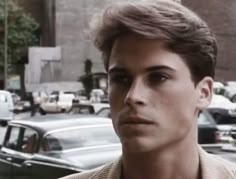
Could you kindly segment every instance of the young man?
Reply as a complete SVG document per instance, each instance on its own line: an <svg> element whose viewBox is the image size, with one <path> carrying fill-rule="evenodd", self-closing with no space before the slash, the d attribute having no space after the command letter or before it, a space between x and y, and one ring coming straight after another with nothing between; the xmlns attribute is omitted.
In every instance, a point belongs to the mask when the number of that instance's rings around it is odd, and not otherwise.
<svg viewBox="0 0 236 179"><path fill-rule="evenodd" d="M191 11L175 1L156 1L124 2L109 6L98 19L94 21L93 28L94 41L97 48L102 52L104 63L108 73L109 85L109 97L111 108L111 115L114 128L122 144L122 158L98 169L80 174L73 175L64 179L232 179L236 178L236 165L217 157L206 153L198 144L198 130L197 119L200 112L207 107L211 100L214 73L216 61L217 49L216 41L207 24Z"/></svg>

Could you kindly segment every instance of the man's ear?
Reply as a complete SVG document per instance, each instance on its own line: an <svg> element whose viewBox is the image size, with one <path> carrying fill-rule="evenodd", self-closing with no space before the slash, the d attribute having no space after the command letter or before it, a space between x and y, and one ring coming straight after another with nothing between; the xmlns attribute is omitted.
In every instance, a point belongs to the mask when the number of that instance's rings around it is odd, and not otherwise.
<svg viewBox="0 0 236 179"><path fill-rule="evenodd" d="M198 94L197 98L198 96L197 106L199 110L201 110L205 108L210 104L213 92L213 79L210 77L204 77L197 85L196 87Z"/></svg>

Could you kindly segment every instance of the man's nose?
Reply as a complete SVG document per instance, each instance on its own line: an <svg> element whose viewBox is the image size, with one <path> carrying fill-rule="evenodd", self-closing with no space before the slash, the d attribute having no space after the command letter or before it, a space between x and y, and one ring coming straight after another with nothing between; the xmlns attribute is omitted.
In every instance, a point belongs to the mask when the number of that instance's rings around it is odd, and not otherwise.
<svg viewBox="0 0 236 179"><path fill-rule="evenodd" d="M130 86L129 90L128 91L124 100L124 103L130 105L144 105L145 103L145 95L147 88L145 86L144 82L140 79L136 80L134 80Z"/></svg>

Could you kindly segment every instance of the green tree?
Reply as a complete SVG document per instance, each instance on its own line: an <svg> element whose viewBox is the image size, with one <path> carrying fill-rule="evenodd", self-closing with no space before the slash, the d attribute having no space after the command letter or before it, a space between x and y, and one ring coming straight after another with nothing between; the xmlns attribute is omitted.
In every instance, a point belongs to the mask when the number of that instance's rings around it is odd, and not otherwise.
<svg viewBox="0 0 236 179"><path fill-rule="evenodd" d="M30 46L38 45L39 41L39 39L36 33L39 29L39 25L30 15L25 13L23 9L17 5L16 0L7 0L8 10L8 61L9 65L8 70L11 72L15 72L14 64L15 64L21 60L23 51L26 48ZM4 20L5 16L4 11L4 1L2 0L0 2L0 69L2 72L4 61Z"/></svg>

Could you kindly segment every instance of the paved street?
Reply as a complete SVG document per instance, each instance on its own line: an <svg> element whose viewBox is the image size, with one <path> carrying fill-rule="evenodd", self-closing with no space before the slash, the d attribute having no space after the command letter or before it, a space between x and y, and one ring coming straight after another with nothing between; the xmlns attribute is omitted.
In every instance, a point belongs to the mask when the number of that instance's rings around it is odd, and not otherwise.
<svg viewBox="0 0 236 179"><path fill-rule="evenodd" d="M18 120L20 119L24 119L28 117L30 117L30 112L27 112L23 113L15 114L14 118Z"/></svg>

